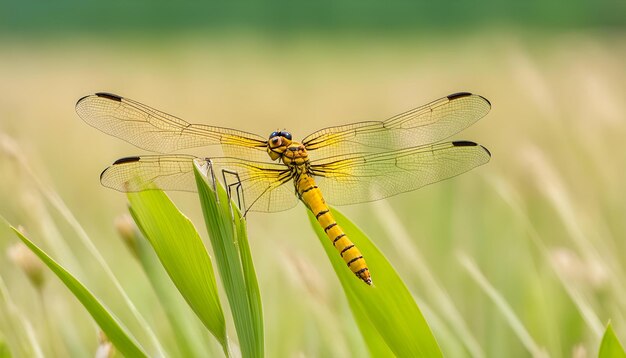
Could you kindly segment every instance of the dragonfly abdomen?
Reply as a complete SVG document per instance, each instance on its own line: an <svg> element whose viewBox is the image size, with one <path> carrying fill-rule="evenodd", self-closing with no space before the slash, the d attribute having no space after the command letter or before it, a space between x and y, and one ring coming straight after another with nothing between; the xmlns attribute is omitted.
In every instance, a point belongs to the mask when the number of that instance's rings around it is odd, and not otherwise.
<svg viewBox="0 0 626 358"><path fill-rule="evenodd" d="M366 283L371 285L372 280L366 263L360 251L352 242L343 230L337 223L333 216L313 178L311 176L304 174L300 178L296 184L296 187L299 197L312 212L330 240L345 262L352 272Z"/></svg>

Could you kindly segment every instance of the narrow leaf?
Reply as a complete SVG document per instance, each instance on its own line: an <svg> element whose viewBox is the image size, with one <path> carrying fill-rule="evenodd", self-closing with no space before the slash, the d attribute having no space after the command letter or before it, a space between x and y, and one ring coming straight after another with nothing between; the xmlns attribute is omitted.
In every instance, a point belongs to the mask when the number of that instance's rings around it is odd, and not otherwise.
<svg viewBox="0 0 626 358"><path fill-rule="evenodd" d="M154 249L163 266L173 282L189 305L207 328L219 341L226 353L228 350L224 316L217 292L217 288L211 260L202 241L192 223L182 214L161 190L149 190L144 192L129 193L130 211L137 224Z"/></svg>
<svg viewBox="0 0 626 358"><path fill-rule="evenodd" d="M251 321L255 326L253 329L255 335L257 356L263 356L264 350L264 333L262 308L260 292L250 249L247 236L246 222L242 217L238 209L235 206L235 224L237 231L237 247L241 256L243 273L246 284L246 289L248 296L248 304L250 305L251 317Z"/></svg>
<svg viewBox="0 0 626 358"><path fill-rule="evenodd" d="M136 340L111 312L110 313L96 297L79 281L49 256L14 227L11 227L16 234L50 269L67 287L87 310L108 338L122 354L128 357L147 357L146 353Z"/></svg>
<svg viewBox="0 0 626 358"><path fill-rule="evenodd" d="M600 347L598 355L599 358L622 358L626 357L626 353L623 347L616 336L611 324L609 323L606 328Z"/></svg>
<svg viewBox="0 0 626 358"><path fill-rule="evenodd" d="M230 202L226 193L222 186L216 183L217 195L201 173L195 168L195 176L206 225L214 252L218 269L231 309L243 357L262 357L264 353L264 335L262 317L262 308L260 298L260 294L248 243L245 222L235 205Z"/></svg>
<svg viewBox="0 0 626 358"><path fill-rule="evenodd" d="M210 349L207 345L206 338L206 330L195 314L191 311L189 306L184 300L178 292L148 241L141 235L137 232L137 236L133 243L133 249L150 283L157 295L163 307L172 328L172 332L180 351L181 356L188 357L197 357L209 355Z"/></svg>
<svg viewBox="0 0 626 358"><path fill-rule="evenodd" d="M8 346L2 338L0 335L0 358L11 358L11 353Z"/></svg>
<svg viewBox="0 0 626 358"><path fill-rule="evenodd" d="M369 286L356 277L348 268L337 252L312 213L308 211L310 221L328 256L341 283L357 323L372 355L375 356L385 351L378 345L382 339L394 355L404 357L441 357L442 353L428 325L409 291L391 265L373 243L348 219L336 210L331 210L337 222L356 246L360 249L369 267L374 285Z"/></svg>
<svg viewBox="0 0 626 358"><path fill-rule="evenodd" d="M3 333L8 335L5 342L9 345L8 348L16 356L23 356L40 358L44 357L41 346L36 338L33 327L30 322L21 312L16 306L9 294L9 291L0 274L0 316L3 320L0 320L0 329ZM11 228L10 224L6 223L7 227ZM6 221L0 216L1 221Z"/></svg>

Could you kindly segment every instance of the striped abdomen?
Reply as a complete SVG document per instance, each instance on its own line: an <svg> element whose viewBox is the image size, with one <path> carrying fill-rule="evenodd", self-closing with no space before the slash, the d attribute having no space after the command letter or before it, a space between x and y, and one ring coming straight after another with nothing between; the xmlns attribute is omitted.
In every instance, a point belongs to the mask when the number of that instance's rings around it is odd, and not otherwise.
<svg viewBox="0 0 626 358"><path fill-rule="evenodd" d="M337 250L352 272L370 286L372 281L370 275L369 270L363 257L360 251L351 241L341 228L336 222L324 200L321 192L316 185L314 179L310 176L306 174L302 174L296 184L296 189L301 199L316 217L318 221Z"/></svg>

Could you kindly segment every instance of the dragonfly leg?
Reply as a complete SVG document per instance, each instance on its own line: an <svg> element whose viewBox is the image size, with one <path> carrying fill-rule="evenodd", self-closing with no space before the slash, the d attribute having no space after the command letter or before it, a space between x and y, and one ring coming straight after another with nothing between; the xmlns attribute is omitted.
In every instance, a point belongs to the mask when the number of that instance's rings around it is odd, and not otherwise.
<svg viewBox="0 0 626 358"><path fill-rule="evenodd" d="M243 191L243 187L239 175L236 171L232 171L227 169L223 169L222 172L224 183L226 186L226 190L228 197L229 203L232 199L232 191L234 187L237 198L237 205L242 213L243 212L245 217L246 210L245 205L245 197ZM233 175L236 179L236 181L232 183L229 183L226 177L226 174ZM231 215L234 220L234 214L231 207Z"/></svg>
<svg viewBox="0 0 626 358"><path fill-rule="evenodd" d="M215 193L217 203L219 204L219 196L217 192L216 185L216 179L217 181L215 174L212 161L208 158L206 158L206 161L208 165L207 177L209 175L212 183L213 189L214 195Z"/></svg>

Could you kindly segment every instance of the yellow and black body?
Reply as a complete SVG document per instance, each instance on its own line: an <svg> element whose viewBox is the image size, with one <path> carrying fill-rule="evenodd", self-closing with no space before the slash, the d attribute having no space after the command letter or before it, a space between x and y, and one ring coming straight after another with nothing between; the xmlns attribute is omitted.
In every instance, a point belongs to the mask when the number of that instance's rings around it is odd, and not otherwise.
<svg viewBox="0 0 626 358"><path fill-rule="evenodd" d="M351 271L368 285L373 283L366 263L360 251L352 242L344 231L337 223L324 199L321 191L318 187L309 169L309 160L307 150L303 144L293 141L290 133L283 131L271 133L268 143L267 150L272 160L277 160L291 168L296 192L299 198L315 216L317 220Z"/></svg>

